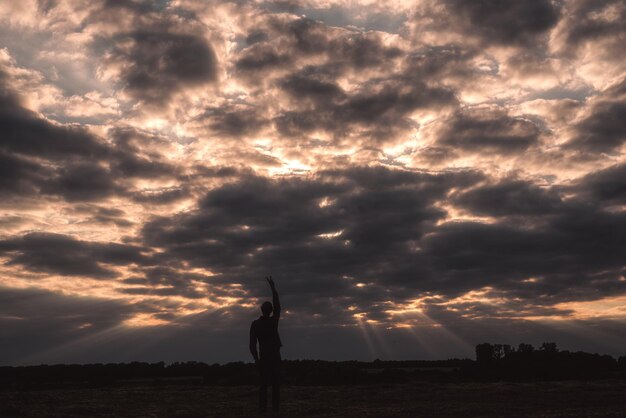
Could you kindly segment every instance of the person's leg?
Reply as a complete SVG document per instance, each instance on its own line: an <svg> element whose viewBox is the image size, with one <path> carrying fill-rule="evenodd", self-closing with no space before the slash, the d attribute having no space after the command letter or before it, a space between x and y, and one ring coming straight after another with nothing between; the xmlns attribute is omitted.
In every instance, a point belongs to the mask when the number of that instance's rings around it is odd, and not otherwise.
<svg viewBox="0 0 626 418"><path fill-rule="evenodd" d="M280 398L280 383L278 379L274 377L272 384L272 408L275 412L279 410ZM277 374L275 370L274 372Z"/></svg>
<svg viewBox="0 0 626 418"><path fill-rule="evenodd" d="M268 367L261 362L259 365L260 377L259 402L259 412L265 412L267 408L267 393L269 376L268 375Z"/></svg>
<svg viewBox="0 0 626 418"><path fill-rule="evenodd" d="M262 383L260 387L259 398L259 411L261 412L265 412L267 407L267 385L263 384Z"/></svg>
<svg viewBox="0 0 626 418"><path fill-rule="evenodd" d="M280 391L281 375L280 360L279 358L272 368L272 381L271 379L272 387L272 408L275 412L279 410L280 398Z"/></svg>

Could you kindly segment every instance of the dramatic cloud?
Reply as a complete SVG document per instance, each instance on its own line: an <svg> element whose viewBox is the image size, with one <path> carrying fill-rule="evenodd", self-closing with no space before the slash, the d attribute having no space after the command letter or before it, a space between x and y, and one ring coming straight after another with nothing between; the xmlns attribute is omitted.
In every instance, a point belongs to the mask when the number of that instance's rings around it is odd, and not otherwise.
<svg viewBox="0 0 626 418"><path fill-rule="evenodd" d="M110 54L110 58L113 63L118 63L121 67L120 71L125 89L135 98L149 102L164 103L171 99L173 93L183 88L197 86L215 79L216 75L216 59L212 50L202 38L190 35L155 32L134 32L129 34L119 35L115 41L116 47Z"/></svg>
<svg viewBox="0 0 626 418"><path fill-rule="evenodd" d="M509 154L513 154L525 151L529 147L537 143L540 132L539 128L531 121L519 118L512 118L505 114L476 109L476 111L456 114L450 119L441 122L442 126L437 143L458 150L469 152L475 152Z"/></svg>
<svg viewBox="0 0 626 418"><path fill-rule="evenodd" d="M475 2L467 2L460 0L451 0L446 2L451 10L456 24L462 26L469 32L481 36L487 43L514 44L530 44L537 41L537 37L545 34L558 23L559 11L554 2L547 0L541 0L530 2L505 2L498 0L491 0Z"/></svg>
<svg viewBox="0 0 626 418"><path fill-rule="evenodd" d="M607 48L603 53L617 61L619 53L624 51L624 45L620 40L626 29L625 19L626 15L626 8L622 1L614 0L591 1L587 0L568 1L569 14L565 18L562 25L565 36L565 48L574 51L587 48L597 41Z"/></svg>
<svg viewBox="0 0 626 418"><path fill-rule="evenodd" d="M474 214L484 216L511 216L550 215L566 206L556 190L541 188L530 182L506 179L497 183L483 186L458 195L454 200L455 204Z"/></svg>
<svg viewBox="0 0 626 418"><path fill-rule="evenodd" d="M529 2L430 0L251 2L110 0L0 3L0 325L1 355L5 363L155 360L246 360L246 330L268 292L262 276L273 274L283 298L285 356L348 359L471 356L473 344L488 340L515 343L555 340L560 346L622 354L626 301L625 227L626 160L625 7L622 1L542 0ZM339 342L333 350L309 343L323 338Z"/></svg>
<svg viewBox="0 0 626 418"><path fill-rule="evenodd" d="M604 206L615 204L619 205L626 201L626 164L622 163L590 174L584 177L577 186L579 191L585 198Z"/></svg>
<svg viewBox="0 0 626 418"><path fill-rule="evenodd" d="M103 263L117 265L125 265L141 262L144 258L141 253L141 249L136 247L112 243L93 243L80 241L63 235L40 233L31 233L18 238L8 239L0 241L0 252L9 257L8 265L19 264L30 270L39 271L61 275L74 275L98 278L105 278L117 276L113 271L102 266Z"/></svg>
<svg viewBox="0 0 626 418"><path fill-rule="evenodd" d="M626 140L626 80L622 80L619 84L612 86L602 93L596 99L586 115L575 127L575 136L570 142L573 148L586 152L604 152L608 153L617 151L623 144Z"/></svg>
<svg viewBox="0 0 626 418"><path fill-rule="evenodd" d="M54 159L66 157L83 158L97 158L106 155L109 151L106 145L89 134L81 128L58 126L40 118L32 112L22 107L16 97L5 89L0 97L0 128L3 133L1 145L3 150L17 154Z"/></svg>

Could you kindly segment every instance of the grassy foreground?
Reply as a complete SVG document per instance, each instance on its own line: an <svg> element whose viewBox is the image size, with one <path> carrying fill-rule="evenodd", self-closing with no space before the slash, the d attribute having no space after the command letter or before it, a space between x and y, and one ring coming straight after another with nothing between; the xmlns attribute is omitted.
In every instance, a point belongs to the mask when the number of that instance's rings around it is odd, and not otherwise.
<svg viewBox="0 0 626 418"><path fill-rule="evenodd" d="M284 386L281 417L469 417L622 417L626 416L626 381L583 381L524 383L418 383L384 385L307 387L297 386ZM45 417L77 416L214 417L254 417L258 390L251 386L235 386L172 385L164 386L114 387L110 388L25 391L0 391L0 417L18 416Z"/></svg>

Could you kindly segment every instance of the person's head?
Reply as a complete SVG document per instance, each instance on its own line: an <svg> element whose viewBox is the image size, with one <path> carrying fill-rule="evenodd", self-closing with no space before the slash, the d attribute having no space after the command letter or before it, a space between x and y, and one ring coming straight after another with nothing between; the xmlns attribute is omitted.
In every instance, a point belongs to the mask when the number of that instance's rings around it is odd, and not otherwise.
<svg viewBox="0 0 626 418"><path fill-rule="evenodd" d="M268 316L272 313L273 309L272 303L268 301L266 301L261 305L261 309L263 316Z"/></svg>

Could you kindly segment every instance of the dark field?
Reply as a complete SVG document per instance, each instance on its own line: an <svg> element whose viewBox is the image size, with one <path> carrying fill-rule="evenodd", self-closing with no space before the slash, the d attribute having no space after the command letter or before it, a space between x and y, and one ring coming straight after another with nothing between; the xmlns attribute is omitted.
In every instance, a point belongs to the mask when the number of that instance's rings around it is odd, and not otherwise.
<svg viewBox="0 0 626 418"><path fill-rule="evenodd" d="M403 384L308 387L300 386L284 386L281 417L519 417L523 416L542 417L626 417L626 383L622 381L595 381L591 382L567 381L563 382L518 383L430 383L420 382ZM255 417L257 390L251 386L168 385L158 386L117 387L100 389L75 389L28 391L0 391L0 416L118 416Z"/></svg>

